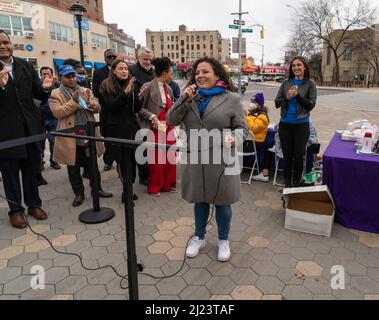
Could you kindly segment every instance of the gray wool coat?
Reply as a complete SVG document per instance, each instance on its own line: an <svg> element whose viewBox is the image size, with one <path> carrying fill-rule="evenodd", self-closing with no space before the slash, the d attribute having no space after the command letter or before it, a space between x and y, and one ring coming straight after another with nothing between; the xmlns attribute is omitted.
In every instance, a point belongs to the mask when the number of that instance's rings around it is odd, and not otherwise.
<svg viewBox="0 0 379 320"><path fill-rule="evenodd" d="M201 119L196 100L188 103L182 96L169 111L167 115L167 123L176 126L183 125L187 136L187 148L198 155L201 160L201 153L208 151L209 157L208 165L201 162L194 164L190 163L189 158L189 154L184 155L187 159L187 164L181 164L182 197L190 203L207 203L222 206L234 204L240 200L241 188L240 172L237 172L232 175L223 175L220 181L220 179L225 167L225 163L223 160L217 164L213 161L213 148L223 144L223 139L218 142L211 141L208 146L200 141L198 148L191 149L190 129L195 129L199 130L204 129L208 131L215 129L223 130L226 129L231 129L234 134L236 129L242 129L242 134L235 135L240 144L247 138L248 131L244 117L243 107L238 96L228 91L218 96L213 97Z"/></svg>

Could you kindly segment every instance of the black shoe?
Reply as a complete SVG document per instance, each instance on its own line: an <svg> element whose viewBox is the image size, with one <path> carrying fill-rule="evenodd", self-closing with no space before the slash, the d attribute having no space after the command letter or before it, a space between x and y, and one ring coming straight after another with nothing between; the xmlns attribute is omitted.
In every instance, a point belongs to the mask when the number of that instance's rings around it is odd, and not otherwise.
<svg viewBox="0 0 379 320"><path fill-rule="evenodd" d="M89 176L88 172L84 171L82 175L83 178L90 180L90 176Z"/></svg>
<svg viewBox="0 0 379 320"><path fill-rule="evenodd" d="M104 171L111 171L113 167L113 164L105 164L104 169Z"/></svg>
<svg viewBox="0 0 379 320"><path fill-rule="evenodd" d="M53 161L50 162L50 167L54 169L55 170L60 170L61 168L61 167L57 162Z"/></svg>
<svg viewBox="0 0 379 320"><path fill-rule="evenodd" d="M139 181L140 184L146 186L148 186L148 179L142 178L140 178Z"/></svg>
<svg viewBox="0 0 379 320"><path fill-rule="evenodd" d="M102 190L100 190L99 193L99 197L102 198L112 198L113 196L113 194L108 192L106 192Z"/></svg>
<svg viewBox="0 0 379 320"><path fill-rule="evenodd" d="M42 176L41 174L38 178L37 182L37 186L39 187L43 185L48 185L48 183Z"/></svg>
<svg viewBox="0 0 379 320"><path fill-rule="evenodd" d="M133 200L135 201L139 200L139 198L135 193L133 196ZM122 198L122 203L125 203L125 196L123 193Z"/></svg>
<svg viewBox="0 0 379 320"><path fill-rule="evenodd" d="M79 195L75 197L73 201L73 207L78 207L82 205L85 199L85 196L83 195Z"/></svg>

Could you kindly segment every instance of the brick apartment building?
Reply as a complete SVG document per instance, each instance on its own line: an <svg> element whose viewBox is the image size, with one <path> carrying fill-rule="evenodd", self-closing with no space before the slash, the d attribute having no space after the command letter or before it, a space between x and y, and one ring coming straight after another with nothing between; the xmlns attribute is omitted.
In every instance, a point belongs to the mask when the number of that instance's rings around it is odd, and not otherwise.
<svg viewBox="0 0 379 320"><path fill-rule="evenodd" d="M83 0L78 2L86 6L87 12L85 13L85 17L91 20L95 21L99 23L104 24L103 5L103 0ZM68 8L79 1L75 0L30 0L30 2L39 3L49 5L61 10L69 12Z"/></svg>

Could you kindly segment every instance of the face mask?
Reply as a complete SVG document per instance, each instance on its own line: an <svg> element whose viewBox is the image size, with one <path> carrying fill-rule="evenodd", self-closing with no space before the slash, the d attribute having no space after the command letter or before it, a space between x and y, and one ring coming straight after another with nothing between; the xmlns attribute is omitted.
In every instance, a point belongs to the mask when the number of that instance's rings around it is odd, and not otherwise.
<svg viewBox="0 0 379 320"><path fill-rule="evenodd" d="M77 74L76 77L78 83L81 84L85 83L87 79L87 75L85 75Z"/></svg>

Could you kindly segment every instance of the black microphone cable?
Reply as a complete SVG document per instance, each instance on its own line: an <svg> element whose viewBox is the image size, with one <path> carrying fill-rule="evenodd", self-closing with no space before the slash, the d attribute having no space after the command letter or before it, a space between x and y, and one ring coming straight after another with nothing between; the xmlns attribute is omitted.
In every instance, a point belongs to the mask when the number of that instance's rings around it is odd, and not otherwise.
<svg viewBox="0 0 379 320"><path fill-rule="evenodd" d="M52 250L61 255L73 256L78 258L82 267L84 270L93 272L101 270L110 269L119 277L121 278L120 283L120 287L122 290L126 290L130 287L126 286L123 286L123 281L128 281L128 275L122 275L117 271L115 267L111 265L107 265L102 267L94 268L89 268L84 265L81 255L74 253L62 252L55 248L50 239L38 232L34 231L29 222L28 217L24 211L23 215L26 221L28 229L35 235L42 238L47 241ZM158 280L162 280L174 277L182 271L187 260L186 251L189 245L190 241L194 238L195 234L193 234L189 239L186 245L184 257L182 265L179 270L171 275L165 276L157 276L141 272L138 273L138 274L147 276L153 279ZM216 194L214 198L211 216L206 225L205 224L205 228L210 224L213 219L215 210L215 203L219 192L221 180L224 175L227 166L225 166L218 180L218 184ZM21 206L20 204L7 198L0 194L0 198L8 202L16 205Z"/></svg>

